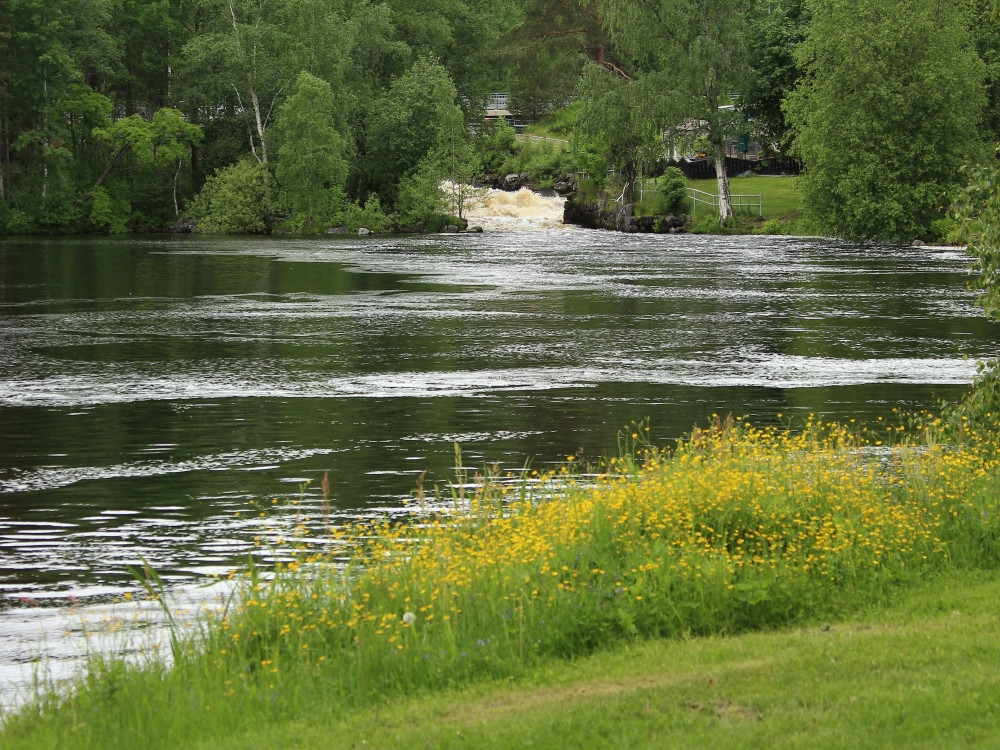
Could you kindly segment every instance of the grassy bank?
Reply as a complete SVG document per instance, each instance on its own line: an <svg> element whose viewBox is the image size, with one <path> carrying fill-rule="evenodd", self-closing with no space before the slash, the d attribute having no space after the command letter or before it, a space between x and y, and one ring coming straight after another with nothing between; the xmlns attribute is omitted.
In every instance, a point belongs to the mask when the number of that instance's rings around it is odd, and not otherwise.
<svg viewBox="0 0 1000 750"><path fill-rule="evenodd" d="M275 733L318 737L360 726L347 716L383 716L405 698L417 712L448 704L447 691L512 680L527 695L567 668L563 662L618 648L608 665L637 649L713 648L767 641L722 639L736 634L847 617L885 603L903 587L956 571L991 569L1000 555L996 450L991 441L966 435L961 445L940 443L931 429L914 436L902 421L869 429L809 423L794 431L757 429L738 420L719 422L668 452L645 445L643 427L624 435L617 454L589 472L570 459L560 471L523 480L498 476L462 477L446 510L431 512L429 498L416 497L411 520L374 523L301 540L297 558L269 576L248 570L242 597L186 641L175 643L176 665L97 662L69 699L50 695L11 719L1 741L17 747L220 747L234 737L269 737L269 747L280 746ZM680 712L633 702L637 688L583 694L581 705L618 705L622 711L685 717L689 723L746 722L755 726L782 701L783 680L776 675L756 685L765 702L746 700L741 692L683 699ZM516 702L533 733L593 732L582 713L541 711L529 701ZM696 678L661 663L649 691L669 690ZM813 701L833 700L828 687L814 679ZM387 729L410 737L411 727L398 723ZM437 719L430 723L468 722L468 716ZM906 658L892 665L905 674Z"/></svg>
<svg viewBox="0 0 1000 750"><path fill-rule="evenodd" d="M575 661L547 661L516 681L479 683L416 698L406 698L348 712L326 703L308 717L254 728L225 739L196 745L203 750L304 750L335 747L406 748L576 748L731 748L885 748L996 747L1000 740L996 719L1000 706L994 667L1000 660L1000 625L996 613L1000 584L994 577L955 573L933 578L899 596L893 606L833 623L818 621L805 627L738 636L640 641Z"/></svg>
<svg viewBox="0 0 1000 750"><path fill-rule="evenodd" d="M801 196L796 187L798 178L793 176L748 176L730 178L730 188L733 195L761 196L761 216L756 207L740 209L730 233L805 234L810 233L802 218ZM692 232L716 233L720 231L715 210L710 206L703 204L694 204L689 198L687 209L692 215ZM652 197L659 183L654 179L646 179L644 183L643 195L648 199L645 203L639 202L637 211L641 213L657 213L657 200ZM687 187L714 195L718 193L717 182L713 179L688 180L684 181Z"/></svg>

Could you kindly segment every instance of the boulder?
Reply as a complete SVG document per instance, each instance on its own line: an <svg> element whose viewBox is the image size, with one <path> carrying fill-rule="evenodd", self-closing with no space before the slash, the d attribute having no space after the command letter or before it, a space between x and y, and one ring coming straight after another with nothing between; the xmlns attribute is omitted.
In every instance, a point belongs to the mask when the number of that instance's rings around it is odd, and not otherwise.
<svg viewBox="0 0 1000 750"><path fill-rule="evenodd" d="M193 220L181 217L176 221L171 230L177 233L192 233L196 227L196 223Z"/></svg>
<svg viewBox="0 0 1000 750"><path fill-rule="evenodd" d="M358 235L361 236L366 236L371 234L371 232L368 228L361 227L358 231Z"/></svg>
<svg viewBox="0 0 1000 750"><path fill-rule="evenodd" d="M634 205L630 203L625 203L618 210L615 219L615 228L619 231L636 231L634 221Z"/></svg>
<svg viewBox="0 0 1000 750"><path fill-rule="evenodd" d="M513 173L505 176L502 180L499 187L504 191L515 192L520 189L523 185L522 175Z"/></svg>
<svg viewBox="0 0 1000 750"><path fill-rule="evenodd" d="M564 204L563 223L594 229L604 229L632 233L676 233L683 230L686 218L672 215L635 217L633 204L626 204L620 207L614 203L609 203L606 208L604 202L590 203L580 203L569 197Z"/></svg>

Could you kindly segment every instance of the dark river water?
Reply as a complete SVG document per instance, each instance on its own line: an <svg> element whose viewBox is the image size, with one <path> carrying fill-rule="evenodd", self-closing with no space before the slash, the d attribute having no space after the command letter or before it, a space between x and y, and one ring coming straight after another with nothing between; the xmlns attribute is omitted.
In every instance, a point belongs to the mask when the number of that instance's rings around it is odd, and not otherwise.
<svg viewBox="0 0 1000 750"><path fill-rule="evenodd" d="M552 228L461 236L313 239L164 237L2 240L0 252L0 682L38 653L63 653L37 635L82 608L106 605L137 589L127 567L148 559L170 586L183 587L241 564L265 529L253 503L296 497L309 479L302 505L317 510L320 478L329 471L334 520L399 510L425 470L429 482L448 480L458 441L467 466L543 467L573 454L596 458L614 449L617 431L648 417L655 442L668 442L715 413L745 414L765 425L783 415L872 419L897 407L919 409L958 395L974 373L974 360L995 355L996 332L973 305L965 254L949 249L854 246L823 240L763 237L641 236Z"/></svg>

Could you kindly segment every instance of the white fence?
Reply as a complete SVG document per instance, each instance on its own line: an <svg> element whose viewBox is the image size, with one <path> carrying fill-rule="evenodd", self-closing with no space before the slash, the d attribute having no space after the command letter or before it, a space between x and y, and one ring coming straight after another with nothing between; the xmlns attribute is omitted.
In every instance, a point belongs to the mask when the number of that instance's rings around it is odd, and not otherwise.
<svg viewBox="0 0 1000 750"><path fill-rule="evenodd" d="M762 218L762 194L732 194L730 197L733 210L737 212L741 209L755 209ZM719 205L718 195L713 194L692 188L686 188L688 196L692 201L692 215L696 215L698 203L710 206L717 212Z"/></svg>

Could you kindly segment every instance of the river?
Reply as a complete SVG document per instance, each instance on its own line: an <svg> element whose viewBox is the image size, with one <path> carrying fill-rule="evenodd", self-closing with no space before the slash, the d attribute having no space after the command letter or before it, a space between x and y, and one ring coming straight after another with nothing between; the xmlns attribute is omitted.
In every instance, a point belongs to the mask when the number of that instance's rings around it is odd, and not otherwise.
<svg viewBox="0 0 1000 750"><path fill-rule="evenodd" d="M171 589L189 593L208 576L226 573L258 550L253 539L286 533L256 514L257 506L294 499L318 517L320 478L329 471L332 521L400 511L424 471L431 482L448 480L457 441L467 466L544 467L574 454L595 459L614 448L619 429L648 417L654 442L666 443L715 413L745 414L762 424L808 415L866 420L956 397L974 373L974 360L994 355L996 334L973 304L965 254L955 249L863 246L805 238L622 235L560 226L557 206L507 196L474 218L484 234L399 237L235 238L176 236L5 239L0 245L0 687L8 704L39 654L56 666L78 664L85 622L128 620L146 610L122 599L138 590L127 568L149 561Z"/></svg>

